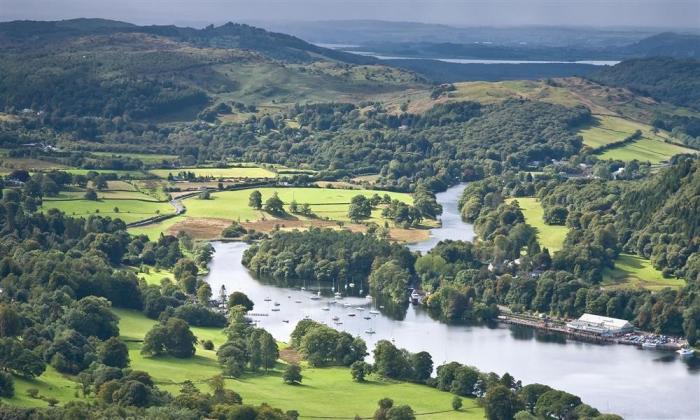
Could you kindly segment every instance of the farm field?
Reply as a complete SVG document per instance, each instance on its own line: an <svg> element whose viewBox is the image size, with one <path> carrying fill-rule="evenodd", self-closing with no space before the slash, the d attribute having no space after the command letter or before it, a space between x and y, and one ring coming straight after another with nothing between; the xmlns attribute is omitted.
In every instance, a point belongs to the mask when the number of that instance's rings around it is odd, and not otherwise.
<svg viewBox="0 0 700 420"><path fill-rule="evenodd" d="M260 167L232 167L230 168L188 168L166 169L157 169L151 170L148 172L162 179L167 178L169 174L175 175L179 172L183 172L184 171L193 173L198 177L229 178L275 178L278 174Z"/></svg>
<svg viewBox="0 0 700 420"><path fill-rule="evenodd" d="M299 204L308 203L315 214L320 218L329 217L330 219L348 221L347 212L351 200L353 196L360 194L370 197L375 194L383 195L387 194L392 198L408 203L413 203L410 194L369 190L358 190L315 188L260 188L256 190L261 191L263 203L276 192L286 206L295 199ZM254 209L248 206L249 195L254 189L213 193L211 200L203 200L196 198L191 198L184 200L188 217L214 217L235 220L257 220L263 218L272 218L269 214ZM381 216L373 214L373 218Z"/></svg>
<svg viewBox="0 0 700 420"><path fill-rule="evenodd" d="M568 229L564 226L545 224L543 219L544 211L541 205L537 199L533 197L519 197L516 199L525 217L527 223L537 229L539 242L542 246L547 248L551 251L556 251L562 248Z"/></svg>
<svg viewBox="0 0 700 420"><path fill-rule="evenodd" d="M673 155L688 153L697 153L697 151L681 146L645 137L634 142L618 148L614 148L606 151L600 155L600 159L613 159L626 161L630 161L636 159L642 161L647 161L653 164L668 161Z"/></svg>
<svg viewBox="0 0 700 420"><path fill-rule="evenodd" d="M594 117L595 123L589 127L581 130L577 133L582 136L585 146L595 149L620 141L631 135L637 130L641 130L644 136L651 136L662 140L660 137L652 133L649 126L619 117L603 115Z"/></svg>
<svg viewBox="0 0 700 420"><path fill-rule="evenodd" d="M568 106L574 106L580 103L579 99L569 91L563 88L548 85L541 81L517 80L512 81L490 82L468 82L454 83L456 90L448 93L448 100L471 100L487 104L499 102L511 98L524 98Z"/></svg>
<svg viewBox="0 0 700 420"><path fill-rule="evenodd" d="M366 383L361 384L352 381L349 369L340 367L315 369L307 367L302 369L303 381L301 386L286 386L281 379L284 363L280 362L272 372L256 375L250 374L238 379L226 379L226 386L241 394L245 403L255 405L265 402L285 410L297 409L303 416L343 416L352 417L356 414L369 417L375 410L378 399L385 397L393 398L396 404L409 404L418 413L443 411L443 413L431 414L430 419L475 419L484 417L483 409L477 407L473 399L464 399L464 408L458 413L450 410L453 395L420 385L401 382L379 380L373 377ZM128 340L132 368L149 372L160 387L174 393L178 392L183 381L190 380L201 389L206 390L204 381L222 372L216 360L216 351L208 351L198 347L195 357L188 359L178 359L170 357L145 358L139 353L141 344L132 340L140 340L156 321L148 319L138 311L113 309L120 318L119 326L122 337ZM226 341L222 330L211 328L196 328L192 331L198 338L212 340L217 348ZM328 401L335 401L330 407Z"/></svg>
<svg viewBox="0 0 700 420"><path fill-rule="evenodd" d="M71 169L67 169L64 171L76 175L85 175L91 172L95 172L99 174L115 174L121 178L132 178L134 179L147 178L148 174L142 171L138 170L122 170L100 169L78 169L75 168Z"/></svg>
<svg viewBox="0 0 700 420"><path fill-rule="evenodd" d="M102 152L89 152L92 154L97 156L109 158L112 157L126 157L134 159L139 160L146 164L160 164L163 160L170 161L177 159L178 155L160 154L134 153L124 153Z"/></svg>
<svg viewBox="0 0 700 420"><path fill-rule="evenodd" d="M603 273L603 286L612 289L624 288L637 289L644 288L653 291L657 291L667 287L676 289L684 286L686 282L682 279L664 278L661 272L655 269L649 260L643 258L636 255L624 254L620 254L616 260L614 269L606 269Z"/></svg>
<svg viewBox="0 0 700 420"><path fill-rule="evenodd" d="M128 199L103 199L98 201L94 201L82 199L68 200L64 201L58 200L44 199L43 203L40 209L45 211L51 208L56 208L70 216L86 217L92 214L97 214L114 218L120 218L126 223L131 223L161 214L173 213L174 209L169 203ZM117 213L114 208L119 210Z"/></svg>

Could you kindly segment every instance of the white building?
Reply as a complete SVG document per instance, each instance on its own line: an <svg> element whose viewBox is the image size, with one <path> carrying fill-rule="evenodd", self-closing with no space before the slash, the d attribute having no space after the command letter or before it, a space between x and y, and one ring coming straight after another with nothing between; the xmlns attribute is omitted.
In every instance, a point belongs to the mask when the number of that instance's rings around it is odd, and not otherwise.
<svg viewBox="0 0 700 420"><path fill-rule="evenodd" d="M626 320L613 318L590 314L584 314L577 320L567 323L567 328L574 331L591 333L601 335L615 335L629 332L634 329L633 325Z"/></svg>

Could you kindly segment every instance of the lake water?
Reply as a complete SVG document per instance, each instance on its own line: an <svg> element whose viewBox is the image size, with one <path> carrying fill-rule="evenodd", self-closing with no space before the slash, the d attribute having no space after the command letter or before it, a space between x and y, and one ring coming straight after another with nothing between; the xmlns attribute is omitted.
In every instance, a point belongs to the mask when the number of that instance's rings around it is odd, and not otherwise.
<svg viewBox="0 0 700 420"><path fill-rule="evenodd" d="M431 318L419 307L409 306L402 320L382 314L369 314L376 304L361 298L345 298L338 304L330 304L327 297L312 301L312 292L277 287L256 281L240 263L242 254L249 245L242 243L213 243L216 250L207 279L216 293L224 284L229 294L237 289L247 294L255 303L254 314L268 314L254 317L259 324L280 340L287 341L296 323L306 316L365 339L371 351L378 340L386 339L413 352L430 351L436 366L447 361L456 361L500 374L508 372L525 384L539 382L579 395L587 403L604 411L613 412L632 419L700 419L700 363L698 359L682 360L674 353L644 350L622 345L598 345L578 342L520 327L453 326L440 323ZM460 221L456 206L463 184L438 195L438 199L443 206L442 227L432 231L431 237L426 243L411 245L412 250L426 251L441 239L474 239L473 227ZM271 311L275 302L279 303L279 312ZM334 324L333 317L340 317L341 325ZM376 334L365 333L372 328Z"/></svg>
<svg viewBox="0 0 700 420"><path fill-rule="evenodd" d="M391 56L383 55L369 51L357 51L351 50L345 52L372 57L382 60L403 60L407 59L422 60L432 60L460 64L586 64L600 66L612 66L618 64L620 60L590 60L568 61L540 60L510 60L506 59L502 60L494 59L470 59L448 58L417 57Z"/></svg>

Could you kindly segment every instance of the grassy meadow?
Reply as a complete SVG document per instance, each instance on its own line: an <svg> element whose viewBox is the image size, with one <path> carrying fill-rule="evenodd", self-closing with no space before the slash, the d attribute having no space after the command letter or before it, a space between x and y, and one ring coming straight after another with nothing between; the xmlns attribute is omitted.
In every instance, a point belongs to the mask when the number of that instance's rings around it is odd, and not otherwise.
<svg viewBox="0 0 700 420"><path fill-rule="evenodd" d="M169 173L175 176L179 172L183 172L184 171L193 173L198 177L229 178L274 178L278 175L273 172L263 168L257 167L241 167L219 168L207 168L201 167L198 168L157 169L151 170L149 172L154 175L164 179L168 177Z"/></svg>
<svg viewBox="0 0 700 420"><path fill-rule="evenodd" d="M630 161L636 159L642 161L647 161L653 164L669 160L673 155L688 153L698 153L695 150L674 144L664 142L658 139L644 137L634 142L618 148L614 148L606 151L600 155L600 159L612 159L626 161Z"/></svg>
<svg viewBox="0 0 700 420"><path fill-rule="evenodd" d="M69 216L86 217L92 214L97 214L114 218L119 218L127 223L131 223L161 214L168 214L174 211L173 207L167 202L157 202L152 199L105 198L97 201L86 200L79 197L74 197L77 199L67 200L44 199L40 210L45 211L51 208L55 208L61 210ZM106 194L111 196L116 194ZM129 195L134 194L126 192Z"/></svg>
<svg viewBox="0 0 700 420"><path fill-rule="evenodd" d="M381 380L374 377L362 384L352 381L349 369L340 367L326 368L311 368L305 365L302 371L303 381L301 385L295 386L285 385L281 378L285 365L281 361L276 368L268 373L250 374L238 379L226 379L226 386L241 394L245 403L254 404L265 402L285 410L297 409L303 416L371 416L379 399L386 397L394 399L397 404L409 404L418 413L443 412L429 415L431 419L480 419L484 417L483 409L477 407L474 399L464 399L464 408L459 412L450 411L453 395L420 385L402 382ZM198 347L196 355L189 359L178 359L170 357L145 357L140 354L141 343L135 340L141 340L156 321L148 319L138 311L113 309L120 319L119 327L122 337L128 341L132 368L149 372L160 387L174 393L178 392L183 381L190 380L202 390L208 390L205 381L221 372L214 352ZM192 330L198 338L212 340L217 348L226 341L222 331L214 328L196 328Z"/></svg>
<svg viewBox="0 0 700 420"><path fill-rule="evenodd" d="M627 254L620 254L616 260L614 269L606 269L603 273L603 285L605 288L616 289L623 288L638 289L642 288L655 291L668 287L677 289L685 285L684 279L664 278L661 272L653 267L650 261L639 256Z"/></svg>
<svg viewBox="0 0 700 420"><path fill-rule="evenodd" d="M91 152L91 154L101 157L109 158L113 157L130 158L134 159L139 160L146 164L160 164L164 161L171 161L177 159L178 155L162 154L134 153L124 153L102 152Z"/></svg>
<svg viewBox="0 0 700 420"><path fill-rule="evenodd" d="M533 197L519 197L516 199L525 217L527 223L537 229L538 233L538 238L540 245L547 248L551 251L556 251L562 248L568 229L564 226L544 224L544 210L538 200Z"/></svg>

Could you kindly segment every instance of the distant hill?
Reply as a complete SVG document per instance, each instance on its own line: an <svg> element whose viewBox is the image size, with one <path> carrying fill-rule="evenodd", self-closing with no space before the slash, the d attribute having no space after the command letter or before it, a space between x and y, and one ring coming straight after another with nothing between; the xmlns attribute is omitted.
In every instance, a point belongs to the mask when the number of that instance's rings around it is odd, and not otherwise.
<svg viewBox="0 0 700 420"><path fill-rule="evenodd" d="M612 86L628 88L636 93L676 105L688 107L700 111L700 60L690 59L681 60L669 58L629 59L611 67L602 68L598 72L591 74L590 78L600 83Z"/></svg>
<svg viewBox="0 0 700 420"><path fill-rule="evenodd" d="M162 36L178 41L189 42L201 47L229 48L244 49L257 52L270 58L293 62L309 62L321 59L328 59L353 64L374 64L378 61L370 57L360 56L317 46L292 36L268 31L243 24L235 24L230 22L218 27L211 26L201 29L189 28L167 25L139 26L123 22L100 19L75 19L49 22L39 21L17 21L0 23L0 42L44 41L51 42L73 37L95 35L106 35L118 33L141 33Z"/></svg>
<svg viewBox="0 0 700 420"><path fill-rule="evenodd" d="M626 55L638 57L663 57L686 58L693 58L700 59L700 35L692 34L680 34L668 32L656 35L643 39L622 49Z"/></svg>

